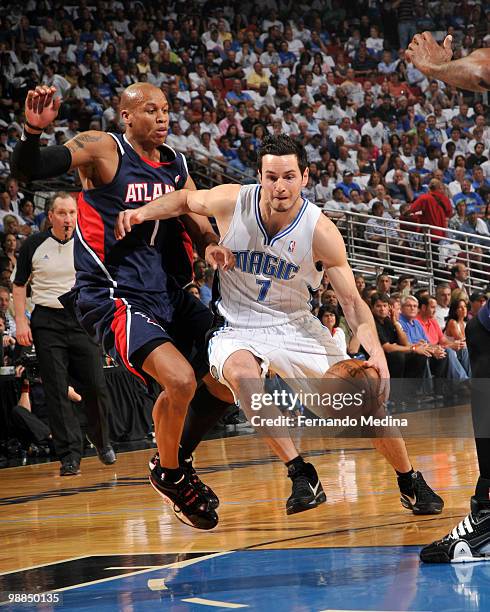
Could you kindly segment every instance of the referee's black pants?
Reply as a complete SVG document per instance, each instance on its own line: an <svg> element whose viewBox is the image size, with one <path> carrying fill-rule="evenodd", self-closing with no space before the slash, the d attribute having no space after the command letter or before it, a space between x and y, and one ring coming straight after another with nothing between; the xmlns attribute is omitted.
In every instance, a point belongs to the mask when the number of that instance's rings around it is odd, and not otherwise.
<svg viewBox="0 0 490 612"><path fill-rule="evenodd" d="M472 416L477 454L481 476L486 479L490 479L490 349L490 332L481 323L477 317L473 317L467 324L465 332L472 374L471 395Z"/></svg>
<svg viewBox="0 0 490 612"><path fill-rule="evenodd" d="M80 461L83 453L83 437L74 406L67 396L69 383L72 379L75 390L82 395L86 412L88 435L98 449L109 444L108 417L111 400L104 376L102 354L98 346L88 337L68 311L63 308L54 309L36 305L31 317L31 328L45 391L50 426L56 452L61 462Z"/></svg>

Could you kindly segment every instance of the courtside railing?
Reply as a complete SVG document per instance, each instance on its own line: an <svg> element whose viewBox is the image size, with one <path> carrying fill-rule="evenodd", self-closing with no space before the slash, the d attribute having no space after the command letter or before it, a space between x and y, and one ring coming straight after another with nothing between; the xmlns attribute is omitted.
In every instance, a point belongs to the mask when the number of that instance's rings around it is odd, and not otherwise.
<svg viewBox="0 0 490 612"><path fill-rule="evenodd" d="M362 213L344 212L339 218L339 210L326 210L325 212L337 226L344 238L350 263L354 271L367 274L376 274L389 267L395 276L406 274L414 276L432 291L438 283L450 281L450 269L456 263L463 263L468 266L469 274L467 285L473 290L485 289L490 283L490 239L477 235L444 228L444 236L440 238L439 233L442 228L409 222L386 219Z"/></svg>

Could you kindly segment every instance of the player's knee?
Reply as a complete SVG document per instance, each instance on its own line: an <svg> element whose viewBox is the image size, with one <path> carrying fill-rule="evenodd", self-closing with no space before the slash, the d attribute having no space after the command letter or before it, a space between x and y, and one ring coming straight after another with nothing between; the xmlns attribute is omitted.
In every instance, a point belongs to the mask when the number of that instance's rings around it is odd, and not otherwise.
<svg viewBox="0 0 490 612"><path fill-rule="evenodd" d="M234 365L224 369L224 376L227 382L235 389L240 389L248 381L253 378L253 374L249 368L243 365Z"/></svg>
<svg viewBox="0 0 490 612"><path fill-rule="evenodd" d="M191 368L189 368L182 372L176 372L174 376L169 377L164 383L164 386L167 394L170 398L175 399L184 404L190 403L196 391L197 383L193 372Z"/></svg>

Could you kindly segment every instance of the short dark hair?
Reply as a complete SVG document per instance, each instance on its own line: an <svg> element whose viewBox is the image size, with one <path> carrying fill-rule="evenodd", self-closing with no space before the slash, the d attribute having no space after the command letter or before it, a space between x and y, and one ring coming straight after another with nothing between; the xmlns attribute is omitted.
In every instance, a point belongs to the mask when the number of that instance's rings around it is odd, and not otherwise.
<svg viewBox="0 0 490 612"><path fill-rule="evenodd" d="M428 306L431 299L435 300L436 298L433 296L429 294L430 295L423 295L418 298L419 303L419 307L424 306Z"/></svg>
<svg viewBox="0 0 490 612"><path fill-rule="evenodd" d="M338 308L328 304L326 305L321 306L318 312L318 318L321 322L323 315L327 313L334 314L335 318L335 322L334 327L339 327L340 319L339 312Z"/></svg>
<svg viewBox="0 0 490 612"><path fill-rule="evenodd" d="M370 301L372 308L378 300L384 303L388 303L389 305L389 298L387 294L383 293L376 292L370 297Z"/></svg>
<svg viewBox="0 0 490 612"><path fill-rule="evenodd" d="M263 143L258 152L258 167L261 172L262 168L262 160L265 155L283 156L288 155L296 155L298 164L301 174L303 174L308 165L308 161L306 151L302 144L287 135L281 134L276 136L271 136L269 135L264 138Z"/></svg>
<svg viewBox="0 0 490 612"><path fill-rule="evenodd" d="M470 303L477 302L477 301L486 300L486 294L482 292L474 292L470 295L469 299Z"/></svg>

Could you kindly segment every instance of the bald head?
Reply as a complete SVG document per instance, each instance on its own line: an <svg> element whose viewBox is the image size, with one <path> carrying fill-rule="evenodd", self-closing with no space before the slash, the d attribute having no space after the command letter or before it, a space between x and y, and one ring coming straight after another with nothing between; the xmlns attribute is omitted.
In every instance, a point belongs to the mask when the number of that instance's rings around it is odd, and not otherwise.
<svg viewBox="0 0 490 612"><path fill-rule="evenodd" d="M169 107L167 99L162 90L150 83L135 83L126 88L121 96L120 107L120 114L125 126L125 131L127 138L131 139L132 143L138 143L145 146L146 150L159 146L164 143L168 132L169 116Z"/></svg>
<svg viewBox="0 0 490 612"><path fill-rule="evenodd" d="M127 87L122 93L120 103L120 109L130 111L150 100L156 99L160 101L163 97L166 100L165 94L157 87L149 83L139 82L141 83L135 83Z"/></svg>

